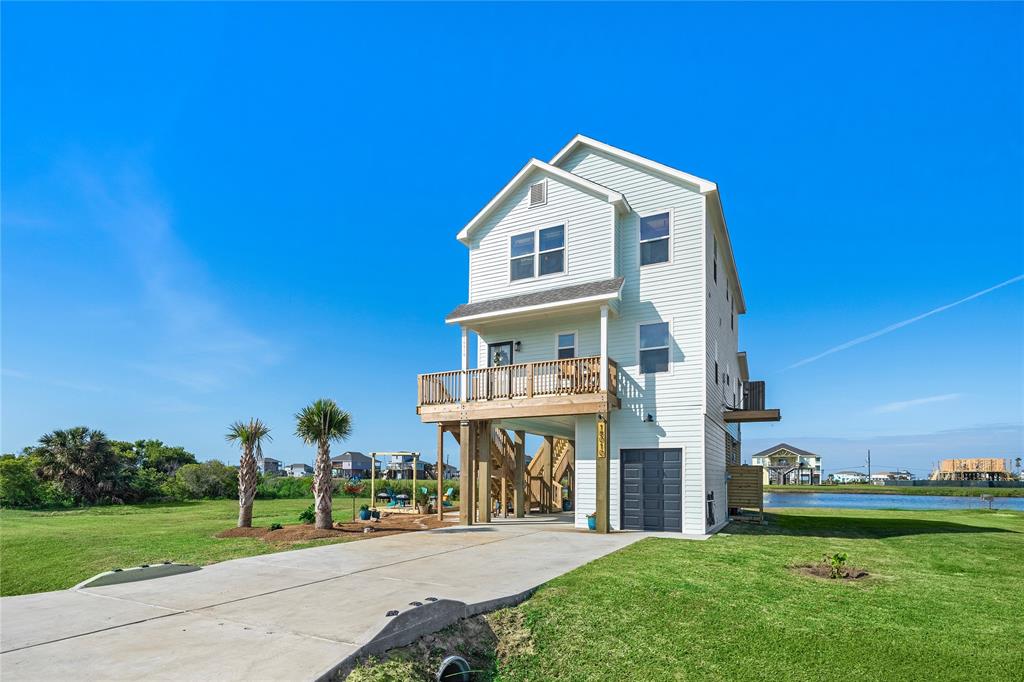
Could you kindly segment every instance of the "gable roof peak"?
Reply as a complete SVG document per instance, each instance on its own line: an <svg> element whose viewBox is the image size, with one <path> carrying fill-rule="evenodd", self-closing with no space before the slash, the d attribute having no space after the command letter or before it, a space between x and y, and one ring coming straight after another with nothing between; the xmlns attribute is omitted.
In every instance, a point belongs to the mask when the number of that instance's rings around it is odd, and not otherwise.
<svg viewBox="0 0 1024 682"><path fill-rule="evenodd" d="M457 236L458 240L468 245L471 233L479 227L496 208L522 184L533 171L543 172L563 182L604 200L613 205L619 213L625 213L631 210L624 196L620 193L558 167L532 157L523 167L460 231Z"/></svg>
<svg viewBox="0 0 1024 682"><path fill-rule="evenodd" d="M578 134L550 160L551 165L558 166L577 149L582 146L587 146L610 155L624 159L646 169L683 182L696 188L700 193L705 194L717 191L717 183L685 172L620 148L608 144L582 134Z"/></svg>

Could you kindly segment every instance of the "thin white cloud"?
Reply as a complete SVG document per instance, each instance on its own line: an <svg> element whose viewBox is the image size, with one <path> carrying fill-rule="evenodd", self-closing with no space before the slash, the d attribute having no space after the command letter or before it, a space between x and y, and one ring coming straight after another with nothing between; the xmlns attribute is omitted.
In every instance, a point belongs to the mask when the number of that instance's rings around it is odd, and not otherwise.
<svg viewBox="0 0 1024 682"><path fill-rule="evenodd" d="M879 337L959 305L980 297L1004 287L1011 285L1024 279L1024 274L1022 274L953 302L900 322L888 326L882 329L846 342L815 355L801 360L787 367L783 371L796 368L813 362L835 353L848 349Z"/></svg>
<svg viewBox="0 0 1024 682"><path fill-rule="evenodd" d="M228 386L234 379L273 364L278 360L279 352L275 344L252 330L232 312L209 281L203 265L190 254L173 229L172 211L158 197L140 166L136 164L117 174L98 173L92 168L79 165L73 174L94 225L110 236L137 277L140 308L134 311L135 322L150 328L149 341L136 357L126 359L126 365L160 379L200 392L215 390Z"/></svg>
<svg viewBox="0 0 1024 682"><path fill-rule="evenodd" d="M879 414L901 412L914 407L933 403L950 401L960 398L962 394L958 393L950 393L900 401L892 402L880 405L874 408L872 412Z"/></svg>
<svg viewBox="0 0 1024 682"><path fill-rule="evenodd" d="M55 387L88 392L100 392L106 389L102 386L92 384L35 376L25 372L8 368L2 368L2 375L8 377Z"/></svg>

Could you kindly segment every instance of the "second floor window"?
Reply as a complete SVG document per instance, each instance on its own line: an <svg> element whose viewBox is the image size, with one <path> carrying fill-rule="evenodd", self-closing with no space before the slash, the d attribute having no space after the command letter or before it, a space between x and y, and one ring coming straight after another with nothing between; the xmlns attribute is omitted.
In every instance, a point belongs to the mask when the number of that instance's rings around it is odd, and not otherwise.
<svg viewBox="0 0 1024 682"><path fill-rule="evenodd" d="M669 324L665 322L639 325L639 356L640 372L643 374L663 372L667 372L669 368Z"/></svg>
<svg viewBox="0 0 1024 682"><path fill-rule="evenodd" d="M557 359L568 359L576 357L576 334L573 332L558 333L557 340Z"/></svg>
<svg viewBox="0 0 1024 682"><path fill-rule="evenodd" d="M670 214L666 212L654 215L640 217L640 262L641 266L669 261Z"/></svg>
<svg viewBox="0 0 1024 682"><path fill-rule="evenodd" d="M564 224L531 232L511 236L510 255L510 279L514 281L563 272L565 267L565 231Z"/></svg>

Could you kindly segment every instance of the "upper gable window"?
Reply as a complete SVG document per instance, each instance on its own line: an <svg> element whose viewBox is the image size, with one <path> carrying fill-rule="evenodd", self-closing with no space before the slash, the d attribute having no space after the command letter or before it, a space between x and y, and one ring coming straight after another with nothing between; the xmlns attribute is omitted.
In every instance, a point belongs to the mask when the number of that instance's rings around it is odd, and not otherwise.
<svg viewBox="0 0 1024 682"><path fill-rule="evenodd" d="M547 202L547 183L545 179L541 181L530 185L529 192L529 203L530 207L545 205Z"/></svg>
<svg viewBox="0 0 1024 682"><path fill-rule="evenodd" d="M669 258L670 224L670 214L667 212L641 217L640 222L640 262L641 266L645 265L668 262Z"/></svg>
<svg viewBox="0 0 1024 682"><path fill-rule="evenodd" d="M515 281L564 272L565 266L565 225L551 227L511 236L510 255L510 280Z"/></svg>

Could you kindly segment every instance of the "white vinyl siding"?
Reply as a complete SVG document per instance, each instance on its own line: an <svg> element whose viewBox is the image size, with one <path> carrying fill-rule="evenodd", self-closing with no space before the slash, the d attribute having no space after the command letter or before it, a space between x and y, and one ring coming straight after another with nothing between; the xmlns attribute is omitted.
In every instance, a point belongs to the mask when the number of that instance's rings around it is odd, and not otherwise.
<svg viewBox="0 0 1024 682"><path fill-rule="evenodd" d="M484 225L474 232L469 255L469 302L482 301L606 279L610 276L609 258L612 242L614 225L611 205L604 200L560 181L555 177L543 178L538 170L533 182L544 178L547 185L547 200L544 205L529 207L530 182L525 182L495 209ZM540 230L564 224L564 271L541 277L536 276L514 281L510 280L510 241L512 236Z"/></svg>
<svg viewBox="0 0 1024 682"><path fill-rule="evenodd" d="M723 395L731 405L739 374L736 353L737 324L729 321L737 289L732 288L726 301L727 270L721 262L716 284L712 248L715 238L703 195L690 186L584 146L561 161L561 168L625 195L633 211L619 216L606 201L539 171L503 202L474 234L470 246L470 302L475 302L620 276L625 277L617 312L608 321L608 356L618 363L621 409L610 412L610 499L612 528L619 528L619 454L622 449L678 448L683 452L683 532L697 534L706 532L705 494L714 492L716 523L724 522L727 506L725 483L725 443L721 409ZM520 341L514 363L554 359L560 350L558 335L575 331L576 357L598 355L600 348L598 312L547 315L524 322L484 325L480 330L476 365L486 366L486 342ZM558 225L565 225L564 273L532 278L510 282L510 241L513 235L534 232L534 252L539 252L538 230ZM595 417L589 414L575 418L576 452L576 526L583 527L595 504ZM670 322L669 372L640 374L639 324ZM668 213L668 261L641 266L640 217ZM530 184L546 180L547 203L530 208ZM717 358L721 377L729 376L729 385L714 383L714 363Z"/></svg>
<svg viewBox="0 0 1024 682"><path fill-rule="evenodd" d="M705 533L704 403L705 399L704 242L705 198L695 190L587 148L581 148L558 164L564 169L625 195L634 212L617 218L615 262L617 274L625 277L618 316L609 320L609 356L620 364L620 409L611 413L611 500L613 525L619 526L619 450L629 448L680 448L683 452L683 530L687 533ZM671 319L672 333L670 352L671 373L639 374L637 324ZM639 267L639 215L672 211L670 263ZM593 453L594 443L577 441L577 457L582 467L577 469L577 526L585 526L587 513L593 510L593 498L584 493L593 483L584 479L593 466L581 453ZM579 417L576 434L591 433L594 428ZM654 416L654 423L643 422L645 414Z"/></svg>
<svg viewBox="0 0 1024 682"><path fill-rule="evenodd" d="M577 357L595 356L600 354L599 319L597 312L589 315L568 315L552 316L524 323L497 325L489 325L481 331L477 357L477 366L486 366L486 344L503 341L521 342L520 350L514 351L514 363L520 363L552 360L557 358L557 334L575 332L576 336L575 344Z"/></svg>

